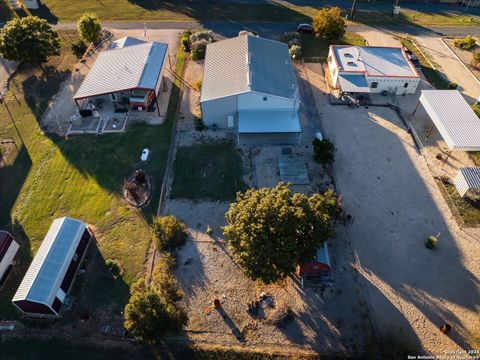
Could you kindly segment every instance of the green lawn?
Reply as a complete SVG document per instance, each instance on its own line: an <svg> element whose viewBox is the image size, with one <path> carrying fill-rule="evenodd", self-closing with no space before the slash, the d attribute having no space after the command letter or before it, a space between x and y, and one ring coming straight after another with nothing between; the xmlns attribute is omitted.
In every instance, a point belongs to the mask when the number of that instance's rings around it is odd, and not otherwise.
<svg viewBox="0 0 480 360"><path fill-rule="evenodd" d="M302 51L305 62L318 62L325 61L328 55L329 47L332 42L322 39L316 37L312 34L302 34L301 39ZM350 32L346 32L344 36L339 40L332 43L339 45L356 45L360 46L365 45L365 39L361 36L355 33Z"/></svg>
<svg viewBox="0 0 480 360"><path fill-rule="evenodd" d="M449 88L450 83L440 74L438 70L432 68L430 64L427 60L418 50L415 46L410 39L401 38L401 43L415 55L419 59L421 66L422 71L428 81L436 88L440 90L450 89Z"/></svg>
<svg viewBox="0 0 480 360"><path fill-rule="evenodd" d="M22 66L15 76L7 102L12 112L24 143L22 144L14 126L10 124L4 107L0 105L0 138L13 136L21 148L19 153L12 151L7 158L7 166L0 169L0 228L11 229L12 218L17 221L12 231L21 244L21 261L15 268L0 296L0 317L17 315L9 301L54 218L67 215L84 220L91 225L97 238L98 251L91 250L90 256L96 256L93 269L101 269L106 259L117 259L124 270L118 284L128 286L142 274L144 260L153 234L149 222L156 212L175 111L178 98L178 88L174 88L167 116L167 123L156 127L143 124L131 125L125 133L96 136L88 135L75 137L69 140L55 136L43 135L36 121L47 105L49 97L56 93L62 80L68 76L76 60L69 52L69 43L63 39L62 55L51 60L41 68L36 66ZM151 176L154 188L151 204L139 211L127 205L121 193L123 179L133 173L140 166ZM124 288L119 293L100 282L86 284L86 288L105 290L104 300L117 293L125 294ZM151 158L147 164L140 164L140 153L145 146L150 149ZM57 72L52 76L46 76L52 68ZM14 101L13 91L21 103ZM179 65L183 66L183 60L178 60Z"/></svg>
<svg viewBox="0 0 480 360"><path fill-rule="evenodd" d="M234 199L236 192L245 190L246 186L242 180L243 169L242 160L238 152L233 143L227 142L220 142L216 143L206 143L198 144L188 147L180 147L177 152L175 163L175 176L170 198L204 199L225 201Z"/></svg>
<svg viewBox="0 0 480 360"><path fill-rule="evenodd" d="M304 21L307 17L302 14L281 5L270 4L266 2L262 4L238 3L228 3L224 1L180 0L176 1L134 0L82 0L81 4L67 0L46 0L45 2L53 14L61 20L76 20L84 11L91 11L97 13L102 20L151 21L190 21L194 20L231 22L244 21L252 22L263 21Z"/></svg>
<svg viewBox="0 0 480 360"><path fill-rule="evenodd" d="M480 201L473 199L469 197L461 198L457 190L454 185L450 184L443 183L448 194L453 202L459 213L461 217L466 224L480 224Z"/></svg>

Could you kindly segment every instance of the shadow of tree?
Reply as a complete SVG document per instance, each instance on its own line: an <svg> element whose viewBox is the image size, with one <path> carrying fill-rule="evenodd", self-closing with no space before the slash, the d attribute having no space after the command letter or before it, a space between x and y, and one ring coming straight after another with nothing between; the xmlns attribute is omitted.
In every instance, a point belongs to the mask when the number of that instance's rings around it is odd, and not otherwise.
<svg viewBox="0 0 480 360"><path fill-rule="evenodd" d="M58 17L53 14L50 9L46 4L45 4L38 9L31 9L30 12L33 16L36 16L45 19L51 24L57 24L58 22Z"/></svg>

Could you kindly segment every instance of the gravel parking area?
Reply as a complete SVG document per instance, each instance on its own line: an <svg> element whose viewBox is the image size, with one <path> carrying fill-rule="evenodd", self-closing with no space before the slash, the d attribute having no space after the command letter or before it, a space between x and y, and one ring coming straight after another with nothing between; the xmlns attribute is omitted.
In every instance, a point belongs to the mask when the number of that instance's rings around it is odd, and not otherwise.
<svg viewBox="0 0 480 360"><path fill-rule="evenodd" d="M337 189L344 197L346 211L354 216L355 221L347 227L347 239L351 241L358 254L363 278L375 328L378 334L397 334L400 328L405 330L413 342L422 347L424 351L438 355L450 351L473 348L473 336L479 332L478 309L480 266L478 260L478 229L461 229L457 226L447 205L442 197L426 164L424 157L420 155L401 121L391 109L378 107L352 108L330 105L325 95L325 88L320 65L308 64L306 71L310 81L318 109L322 111L321 122L326 136L332 139L337 149L334 167ZM440 240L437 248L432 251L425 249L424 242L428 235L438 235ZM454 329L447 337L438 328L445 323L450 323Z"/></svg>

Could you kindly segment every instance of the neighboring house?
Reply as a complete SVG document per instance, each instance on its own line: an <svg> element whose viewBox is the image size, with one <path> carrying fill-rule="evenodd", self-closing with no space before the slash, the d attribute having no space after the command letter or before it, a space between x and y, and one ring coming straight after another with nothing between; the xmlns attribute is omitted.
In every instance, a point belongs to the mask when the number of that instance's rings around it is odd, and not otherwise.
<svg viewBox="0 0 480 360"><path fill-rule="evenodd" d="M420 80L420 76L406 54L403 48L399 47L350 46L345 46L331 45L328 56L328 65L333 85L338 88L343 92L352 93L378 93L387 92L390 94L402 95L415 93Z"/></svg>
<svg viewBox="0 0 480 360"><path fill-rule="evenodd" d="M11 234L5 231L0 230L0 288L3 284L6 276L13 262L13 260L20 247L18 243L14 239Z"/></svg>
<svg viewBox="0 0 480 360"><path fill-rule="evenodd" d="M77 271L86 251L87 246L92 236L85 224L81 221L65 217L54 220L12 300L13 304L24 313L31 316L58 316L65 301L66 296L71 288Z"/></svg>
<svg viewBox="0 0 480 360"><path fill-rule="evenodd" d="M141 40L129 38L124 38L111 50L105 51L99 54L91 70L83 81L74 98L80 110L82 109L80 101L85 100L89 101L93 98L102 98L110 100L115 105L119 104L129 106L134 109L145 110L156 105L158 115L160 115L157 99L163 79L163 73L168 59L168 44L154 42L146 43Z"/></svg>
<svg viewBox="0 0 480 360"><path fill-rule="evenodd" d="M238 145L257 145L298 144L300 138L301 130L298 112L300 102L297 82L286 44L245 34L237 37L208 44L206 52L205 65L200 103L203 121L208 126L215 125L221 128L229 128L237 132Z"/></svg>

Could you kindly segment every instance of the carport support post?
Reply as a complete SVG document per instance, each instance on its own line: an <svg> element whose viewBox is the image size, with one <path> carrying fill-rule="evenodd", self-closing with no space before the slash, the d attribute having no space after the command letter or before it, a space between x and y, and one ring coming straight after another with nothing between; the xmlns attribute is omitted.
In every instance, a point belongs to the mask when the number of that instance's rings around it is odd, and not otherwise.
<svg viewBox="0 0 480 360"><path fill-rule="evenodd" d="M427 132L426 139L427 140L431 134L432 130L433 130L434 124L432 124L428 130Z"/></svg>
<svg viewBox="0 0 480 360"><path fill-rule="evenodd" d="M158 102L158 98L156 92L157 91L154 91L155 101L157 109L158 114L159 118L161 116L160 113Z"/></svg>
<svg viewBox="0 0 480 360"><path fill-rule="evenodd" d="M420 104L420 101L418 101L413 113L412 114L412 121L413 119L413 118Z"/></svg>
<svg viewBox="0 0 480 360"><path fill-rule="evenodd" d="M78 100L76 99L74 99L78 109L80 110L79 103L78 105Z"/></svg>
<svg viewBox="0 0 480 360"><path fill-rule="evenodd" d="M452 148L447 155L447 156L444 161L442 165L442 169L443 167L449 158L453 150Z"/></svg>

